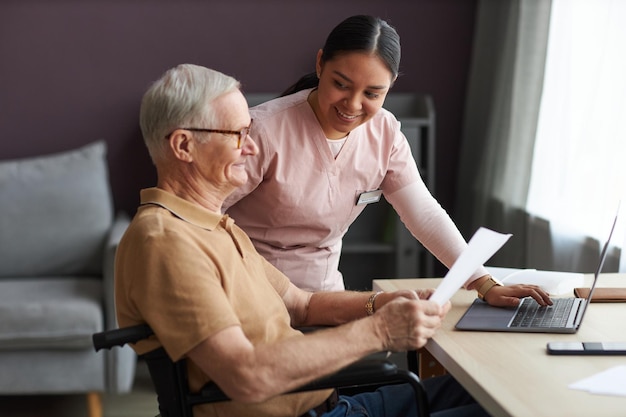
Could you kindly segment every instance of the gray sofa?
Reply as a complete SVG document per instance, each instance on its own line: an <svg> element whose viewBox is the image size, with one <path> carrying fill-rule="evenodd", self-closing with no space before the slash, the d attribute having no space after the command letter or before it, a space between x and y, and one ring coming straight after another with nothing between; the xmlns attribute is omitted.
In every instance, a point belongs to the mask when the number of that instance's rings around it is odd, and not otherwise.
<svg viewBox="0 0 626 417"><path fill-rule="evenodd" d="M91 338L93 333L116 327L113 294L113 263L117 244L130 220L124 215L114 216L106 160L106 143L99 141L77 149L47 156L0 162L0 395L72 393L87 393L92 417L101 415L99 392L125 393L131 390L137 356L129 347L96 353L93 348Z"/></svg>

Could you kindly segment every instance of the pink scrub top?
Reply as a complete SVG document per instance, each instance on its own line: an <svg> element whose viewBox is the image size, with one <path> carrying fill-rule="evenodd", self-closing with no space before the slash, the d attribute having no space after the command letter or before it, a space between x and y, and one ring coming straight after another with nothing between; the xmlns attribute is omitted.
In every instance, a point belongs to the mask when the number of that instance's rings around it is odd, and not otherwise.
<svg viewBox="0 0 626 417"><path fill-rule="evenodd" d="M409 185L419 183L424 196L417 197L437 207L431 212L456 233L455 251L447 257L445 264L452 263L466 243L452 222L424 186L407 140L400 130L400 123L389 111L382 109L370 120L351 131L340 153L334 159L325 136L307 99L312 90L308 89L264 103L249 110L254 121L250 135L259 147L259 155L247 158L248 183L226 198L223 208L250 237L257 250L288 277L297 287L314 291L335 291L344 289L343 277L338 269L343 237L352 223L367 205L356 205L359 194L380 189L387 196ZM438 241L435 246L440 246L444 242ZM433 223L432 215L427 221Z"/></svg>

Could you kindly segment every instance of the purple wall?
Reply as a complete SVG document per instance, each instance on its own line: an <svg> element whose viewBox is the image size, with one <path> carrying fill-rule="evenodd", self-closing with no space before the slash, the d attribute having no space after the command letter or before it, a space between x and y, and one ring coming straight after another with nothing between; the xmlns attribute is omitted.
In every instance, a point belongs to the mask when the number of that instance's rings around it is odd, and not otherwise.
<svg viewBox="0 0 626 417"><path fill-rule="evenodd" d="M303 74L313 70L315 55L330 30L345 17L355 14L373 14L387 19L399 31L403 47L402 76L392 91L426 92L433 96L437 113L437 198L452 213L456 178L459 141L474 26L475 0L318 0L314 1L274 0L188 0L184 1L162 0L2 0L0 7L0 159L25 157L65 150L102 138L108 142L110 169L116 207L134 214L140 188L154 185L154 172L142 142L137 122L139 101L146 88L168 68L186 62L208 66L230 74L241 80L246 92L280 92Z"/></svg>

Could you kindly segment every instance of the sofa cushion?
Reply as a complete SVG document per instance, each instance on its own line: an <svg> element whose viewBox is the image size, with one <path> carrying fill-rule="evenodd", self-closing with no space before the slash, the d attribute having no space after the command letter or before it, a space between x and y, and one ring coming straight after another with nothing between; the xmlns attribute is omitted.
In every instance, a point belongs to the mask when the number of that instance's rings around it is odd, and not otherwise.
<svg viewBox="0 0 626 417"><path fill-rule="evenodd" d="M113 222L113 211L106 159L106 142L98 141L77 149L45 156L5 161L0 161L0 252L0 277L54 276L73 275L102 275L102 252L107 233Z"/></svg>
<svg viewBox="0 0 626 417"><path fill-rule="evenodd" d="M0 280L0 350L34 349L43 350L51 348L60 349L88 348L92 346L91 335L103 330L102 299L102 279L88 277L72 278L39 277L35 279L24 278Z"/></svg>

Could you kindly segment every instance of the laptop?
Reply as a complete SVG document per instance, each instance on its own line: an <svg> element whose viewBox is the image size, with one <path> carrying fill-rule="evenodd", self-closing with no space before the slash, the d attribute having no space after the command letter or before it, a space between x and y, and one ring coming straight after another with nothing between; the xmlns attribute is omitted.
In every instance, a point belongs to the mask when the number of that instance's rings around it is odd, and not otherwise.
<svg viewBox="0 0 626 417"><path fill-rule="evenodd" d="M495 307L477 298L454 327L459 330L541 333L576 333L581 325L584 315L594 291L607 254L610 241L617 222L618 215L616 215L608 238L603 247L590 291L587 298L570 297L566 298L553 298L553 306L540 306L535 300L530 297L523 298L517 307Z"/></svg>

